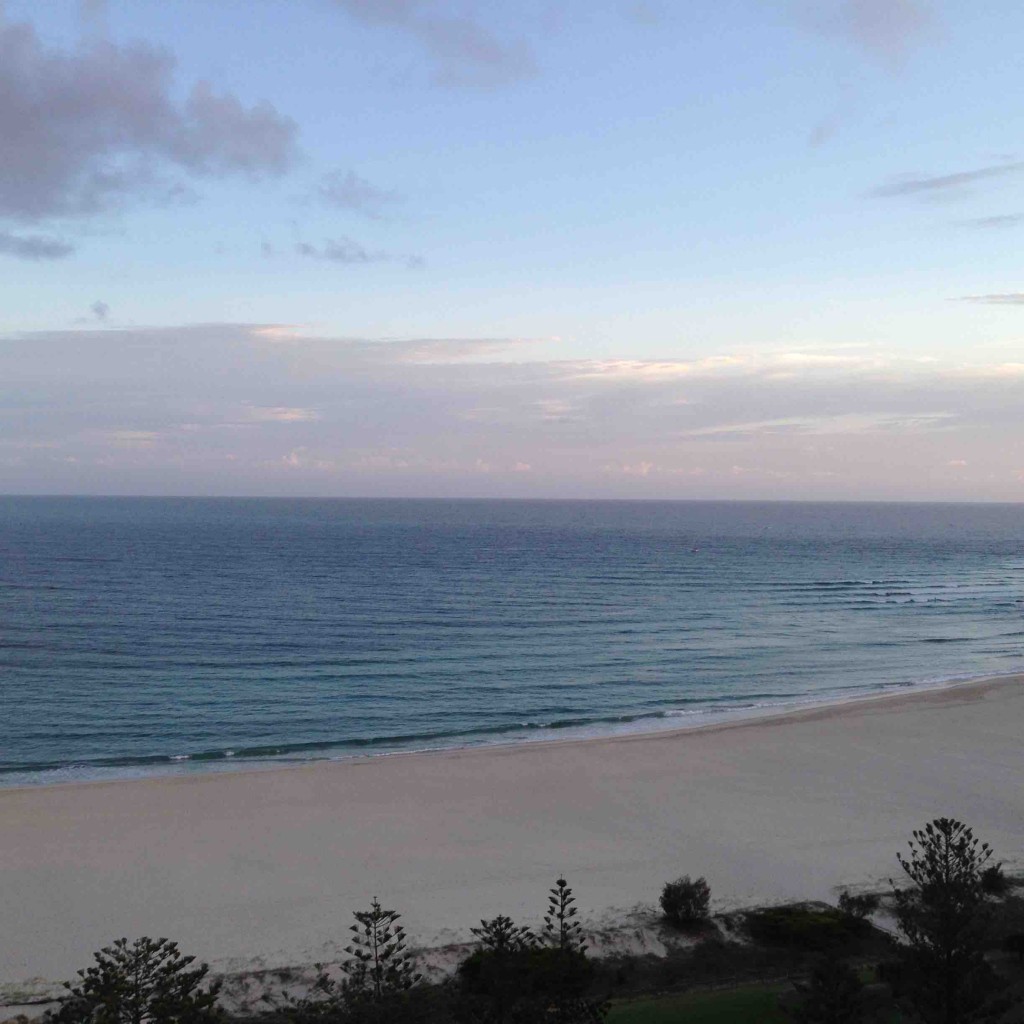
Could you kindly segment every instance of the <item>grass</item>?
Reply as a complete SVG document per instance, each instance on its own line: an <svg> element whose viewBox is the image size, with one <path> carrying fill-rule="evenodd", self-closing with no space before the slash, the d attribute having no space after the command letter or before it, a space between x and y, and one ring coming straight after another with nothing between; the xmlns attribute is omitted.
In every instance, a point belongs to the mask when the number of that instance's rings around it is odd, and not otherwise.
<svg viewBox="0 0 1024 1024"><path fill-rule="evenodd" d="M750 985L719 991L681 994L643 999L613 1005L606 1024L677 1024L681 1021L691 1024L787 1024L790 1020L778 1007L778 996L785 988L778 985Z"/></svg>

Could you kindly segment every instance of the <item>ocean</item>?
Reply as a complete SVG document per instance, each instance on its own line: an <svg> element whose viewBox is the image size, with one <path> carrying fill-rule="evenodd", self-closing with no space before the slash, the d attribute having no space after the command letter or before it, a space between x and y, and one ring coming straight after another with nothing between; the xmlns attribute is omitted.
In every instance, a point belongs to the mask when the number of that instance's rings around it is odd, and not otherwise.
<svg viewBox="0 0 1024 1024"><path fill-rule="evenodd" d="M361 755L661 729L866 694L1024 671L1024 505L542 501L43 498L0 497L0 786L220 770Z"/></svg>

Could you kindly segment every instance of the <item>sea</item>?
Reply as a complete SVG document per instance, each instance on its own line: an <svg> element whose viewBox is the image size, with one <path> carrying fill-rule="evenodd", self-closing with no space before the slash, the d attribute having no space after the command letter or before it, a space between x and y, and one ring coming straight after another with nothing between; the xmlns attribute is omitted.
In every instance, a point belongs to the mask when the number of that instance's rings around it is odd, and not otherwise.
<svg viewBox="0 0 1024 1024"><path fill-rule="evenodd" d="M658 730L1024 671L1024 505L733 502L237 499L0 497L0 787L204 772L425 750Z"/></svg>

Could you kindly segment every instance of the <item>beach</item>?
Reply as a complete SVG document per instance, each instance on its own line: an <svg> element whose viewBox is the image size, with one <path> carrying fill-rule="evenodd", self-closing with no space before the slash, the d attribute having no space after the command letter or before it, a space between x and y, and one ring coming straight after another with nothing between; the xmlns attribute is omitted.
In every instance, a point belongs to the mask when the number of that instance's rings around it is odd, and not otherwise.
<svg viewBox="0 0 1024 1024"><path fill-rule="evenodd" d="M92 951L120 936L167 936L223 973L338 959L352 915L375 895L402 914L413 946L434 947L467 940L478 919L504 913L526 924L540 921L547 889L560 873L574 886L584 921L611 922L638 904L656 904L662 883L683 874L707 876L715 910L790 899L834 899L839 887L880 888L900 873L896 857L915 829L938 815L962 818L1011 869L1024 859L1024 675L868 699L690 730L388 756L254 771L0 790L0 1001L11 1007L88 965Z"/></svg>

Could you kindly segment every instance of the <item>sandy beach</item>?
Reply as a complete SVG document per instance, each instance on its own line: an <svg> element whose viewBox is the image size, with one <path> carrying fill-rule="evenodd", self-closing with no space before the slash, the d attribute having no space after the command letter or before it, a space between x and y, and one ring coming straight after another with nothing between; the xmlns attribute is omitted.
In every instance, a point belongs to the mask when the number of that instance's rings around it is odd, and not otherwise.
<svg viewBox="0 0 1024 1024"><path fill-rule="evenodd" d="M562 872L575 888L583 914L604 921L640 903L654 904L664 881L685 873L707 875L717 909L788 898L832 899L838 886L884 886L912 829L941 814L963 818L1010 867L1024 859L1024 677L1016 676L686 731L390 757L291 768L158 779L0 790L0 979L9 1005L88 964L91 951L119 936L167 935L220 970L232 971L336 959L353 909L365 906L373 894L402 913L413 943L428 947L465 939L478 918L504 912L526 923L539 919L547 886Z"/></svg>

